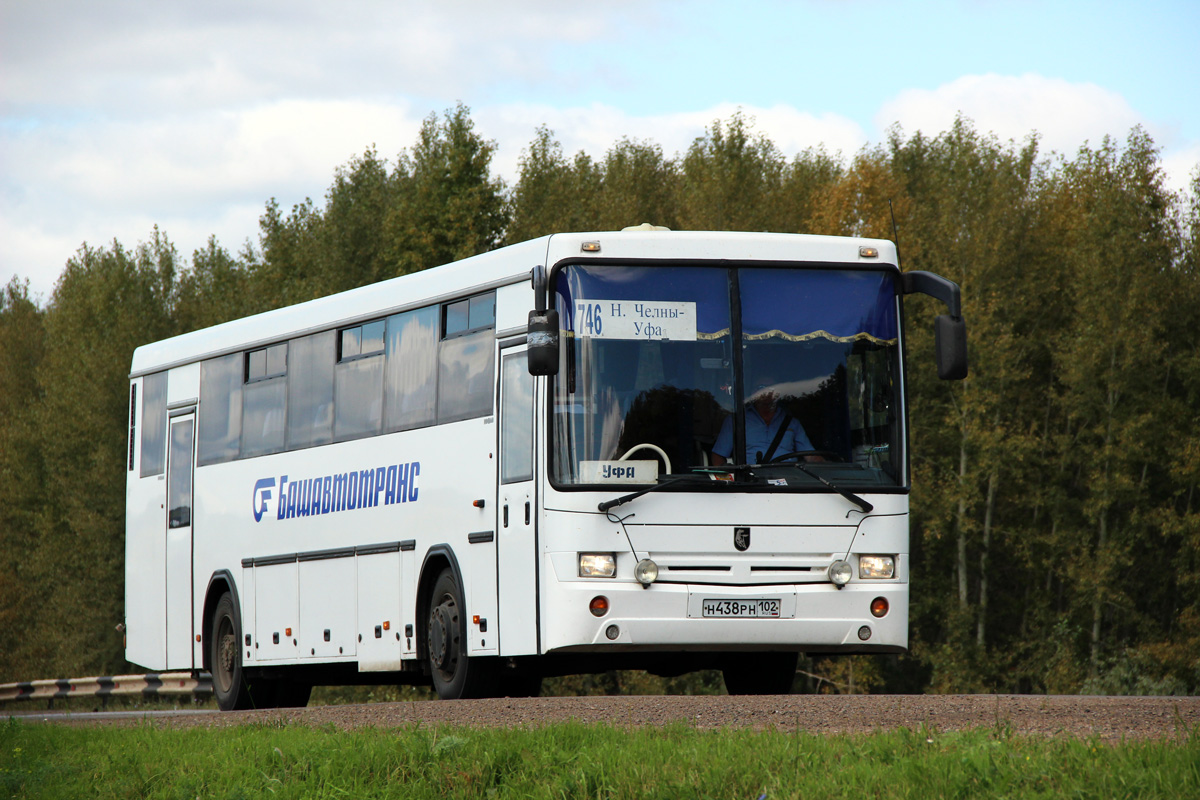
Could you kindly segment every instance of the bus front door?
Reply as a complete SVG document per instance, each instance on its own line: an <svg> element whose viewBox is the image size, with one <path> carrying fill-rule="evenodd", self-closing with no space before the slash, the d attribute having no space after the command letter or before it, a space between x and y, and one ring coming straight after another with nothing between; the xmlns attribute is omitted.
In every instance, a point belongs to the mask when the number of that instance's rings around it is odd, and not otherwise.
<svg viewBox="0 0 1200 800"><path fill-rule="evenodd" d="M167 485L166 490L166 662L167 669L191 669L193 665L193 623L192 526L194 413L190 411L172 417L170 424Z"/></svg>
<svg viewBox="0 0 1200 800"><path fill-rule="evenodd" d="M539 651L537 610L537 570L534 435L535 428L534 379L528 372L526 351L524 345L501 350L500 422L499 427L499 475L497 505L497 540L500 654L508 656L535 654Z"/></svg>

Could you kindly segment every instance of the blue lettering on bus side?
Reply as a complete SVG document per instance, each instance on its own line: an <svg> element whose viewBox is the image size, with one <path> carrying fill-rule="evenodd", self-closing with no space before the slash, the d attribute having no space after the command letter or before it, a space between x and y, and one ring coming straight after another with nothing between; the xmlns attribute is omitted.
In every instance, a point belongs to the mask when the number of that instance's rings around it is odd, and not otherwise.
<svg viewBox="0 0 1200 800"><path fill-rule="evenodd" d="M274 488L276 484L274 478L261 478L256 483L254 489L252 504L254 517L256 522L261 521L263 515L268 512L268 502L272 497L272 493L270 489Z"/></svg>
<svg viewBox="0 0 1200 800"><path fill-rule="evenodd" d="M343 473L290 481L287 474L280 476L277 483L276 478L262 478L255 481L252 497L252 510L255 522L260 522L271 510L272 501L275 508L275 519L282 520L418 501L419 492L417 477L420 473L419 461L347 471Z"/></svg>
<svg viewBox="0 0 1200 800"><path fill-rule="evenodd" d="M384 505L392 505L396 499L396 486L398 469L397 465L389 465L386 471Z"/></svg>
<svg viewBox="0 0 1200 800"><path fill-rule="evenodd" d="M397 498L397 502L405 502L407 499L407 490L409 478L409 470L408 465L402 464L398 466Z"/></svg>

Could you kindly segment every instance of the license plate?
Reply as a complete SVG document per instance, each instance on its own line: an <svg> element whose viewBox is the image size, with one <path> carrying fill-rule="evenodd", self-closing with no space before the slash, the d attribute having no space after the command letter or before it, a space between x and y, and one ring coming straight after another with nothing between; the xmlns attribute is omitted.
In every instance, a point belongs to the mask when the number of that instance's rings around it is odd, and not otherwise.
<svg viewBox="0 0 1200 800"><path fill-rule="evenodd" d="M762 598L758 599L733 600L729 599L703 599L702 604L702 616L706 618L779 618L781 614L781 601L777 599L769 599Z"/></svg>

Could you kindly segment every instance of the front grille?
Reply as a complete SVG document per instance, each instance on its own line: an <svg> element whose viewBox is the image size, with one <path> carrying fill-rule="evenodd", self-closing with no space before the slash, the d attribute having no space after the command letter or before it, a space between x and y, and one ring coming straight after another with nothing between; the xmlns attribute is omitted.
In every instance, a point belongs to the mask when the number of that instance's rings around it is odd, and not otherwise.
<svg viewBox="0 0 1200 800"><path fill-rule="evenodd" d="M834 556L780 559L782 563L746 562L706 563L697 558L696 562L652 553L651 557L659 564L660 570L659 582L720 585L768 585L828 582L827 569Z"/></svg>

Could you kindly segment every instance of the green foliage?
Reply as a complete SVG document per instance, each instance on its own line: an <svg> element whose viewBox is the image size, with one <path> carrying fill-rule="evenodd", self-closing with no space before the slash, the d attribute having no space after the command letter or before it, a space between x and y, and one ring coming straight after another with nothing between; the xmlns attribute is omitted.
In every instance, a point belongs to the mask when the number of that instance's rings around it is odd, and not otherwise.
<svg viewBox="0 0 1200 800"><path fill-rule="evenodd" d="M934 137L892 129L885 142L844 159L815 148L788 158L742 114L714 122L682 153L670 157L655 143L621 138L598 161L583 152L568 157L548 127L536 130L511 190L490 173L495 145L478 133L464 105L426 119L412 147L389 162L370 147L336 171L321 204L307 200L286 211L273 199L263 209L258 243L233 256L212 239L187 261L157 229L135 249L84 246L71 258L44 309L17 280L0 291L0 681L120 671L124 472L129 358L137 344L363 285L556 231L616 229L645 222L681 229L776 231L892 238L896 219L905 269L933 270L961 284L970 337L971 377L962 383L939 382L932 369L934 302L914 298L905 303L912 452L912 651L906 658L803 659L797 691L1200 692L1200 206L1200 169L1186 193L1166 192L1157 148L1144 130L1069 154L1041 154L1037 137L1008 143L978 132L966 118ZM547 680L546 693L721 692L717 672L664 680L635 672ZM382 698L384 690L338 690L328 701Z"/></svg>
<svg viewBox="0 0 1200 800"><path fill-rule="evenodd" d="M40 653L29 667L54 674L64 670L83 670L83 674L110 674L124 664L122 641L114 626L123 619L124 551L122 545L129 406L128 372L131 354L136 346L172 334L169 308L179 261L174 247L156 230L150 242L129 253L116 242L106 251L84 247L68 263L56 287L45 315L45 353L36 376L44 398L38 408L39 447L44 468L43 498L34 527L36 540L24 554L31 584L45 589L39 612L24 634L36 643Z"/></svg>
<svg viewBox="0 0 1200 800"><path fill-rule="evenodd" d="M522 729L423 728L337 730L274 724L228 728L160 729L152 726L83 728L10 722L0 727L0 792L13 798L88 797L458 798L673 797L729 798L870 797L1189 797L1200 793L1200 736L1183 732L1174 740L1110 743L1100 741L1016 736L1004 726L956 733L906 729L868 735L824 736L797 731L699 730L679 723L665 727L619 728L566 723Z"/></svg>
<svg viewBox="0 0 1200 800"><path fill-rule="evenodd" d="M382 227L393 275L406 274L485 252L501 241L506 220L502 182L490 176L490 165L495 145L476 134L467 107L460 105L445 114L441 124L433 114L425 120L411 156L403 155L398 166L400 189L397 200L388 210Z"/></svg>

